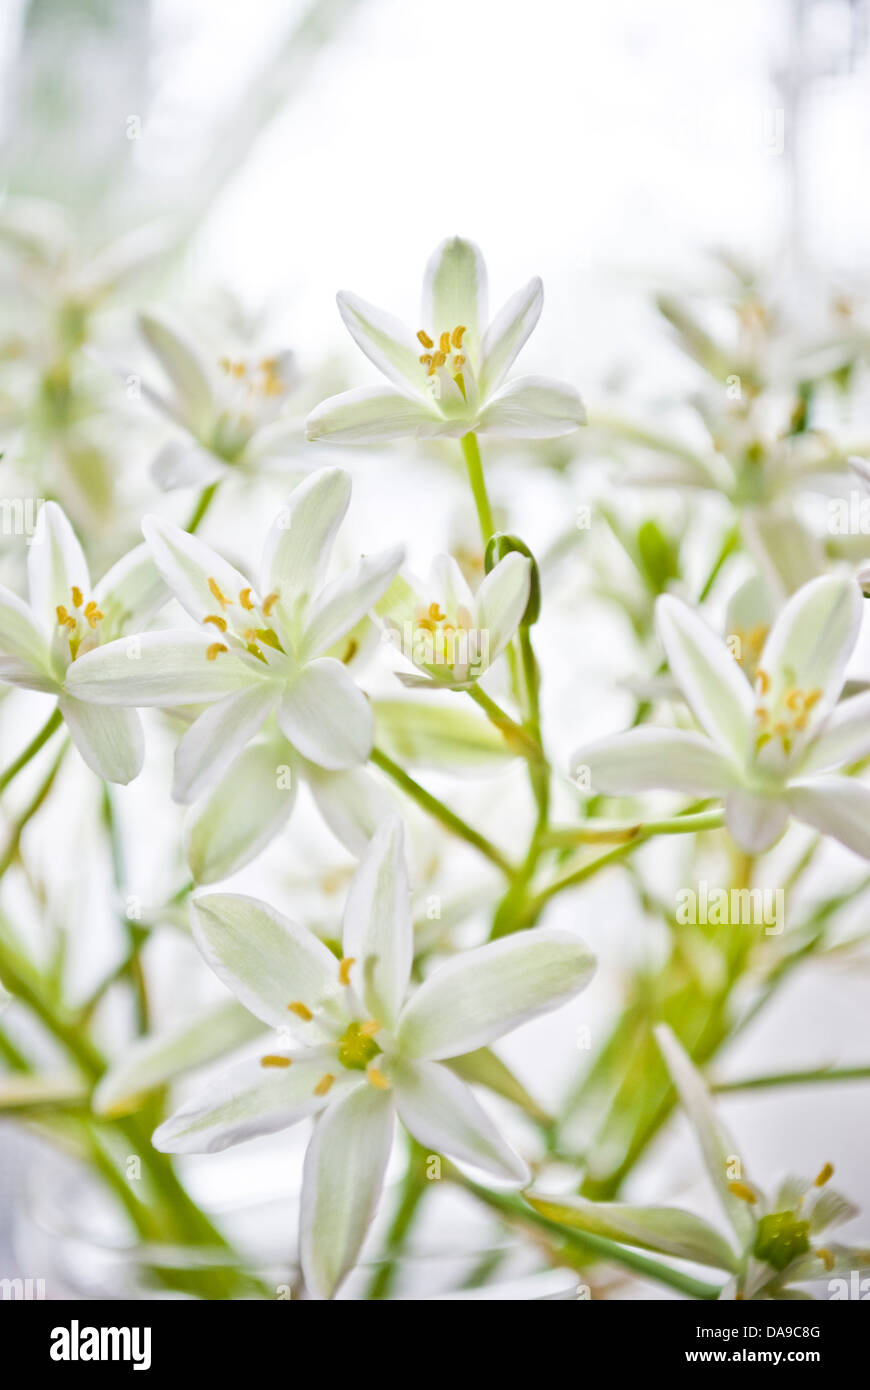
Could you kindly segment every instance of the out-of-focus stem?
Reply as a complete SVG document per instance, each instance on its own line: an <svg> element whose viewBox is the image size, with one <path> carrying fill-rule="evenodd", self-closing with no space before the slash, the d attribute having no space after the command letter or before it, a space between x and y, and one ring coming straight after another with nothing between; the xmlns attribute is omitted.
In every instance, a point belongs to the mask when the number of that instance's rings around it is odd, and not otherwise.
<svg viewBox="0 0 870 1390"><path fill-rule="evenodd" d="M487 544L495 530L477 438L473 432L464 436L460 442L465 461L480 526L483 543Z"/></svg>
<svg viewBox="0 0 870 1390"><path fill-rule="evenodd" d="M62 715L57 707L47 721L21 753L13 762L0 776L0 792L2 792L39 751L62 723Z"/></svg>

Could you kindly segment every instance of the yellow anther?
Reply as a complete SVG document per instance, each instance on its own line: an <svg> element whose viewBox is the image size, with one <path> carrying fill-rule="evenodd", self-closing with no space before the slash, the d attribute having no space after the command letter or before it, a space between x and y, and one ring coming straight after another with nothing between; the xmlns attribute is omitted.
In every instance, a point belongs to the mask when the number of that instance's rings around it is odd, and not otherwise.
<svg viewBox="0 0 870 1390"><path fill-rule="evenodd" d="M220 642L216 642L209 645L206 651L206 659L210 661L216 660L218 655L228 650L226 645Z"/></svg>
<svg viewBox="0 0 870 1390"><path fill-rule="evenodd" d="M282 1055L276 1054L267 1054L261 1058L261 1066L268 1068L286 1068L290 1067L292 1059Z"/></svg>
<svg viewBox="0 0 870 1390"><path fill-rule="evenodd" d="M373 1037L381 1030L382 1026L381 1022L376 1019L371 1019L360 1025L359 1030L359 1036L364 1037Z"/></svg>
<svg viewBox="0 0 870 1390"><path fill-rule="evenodd" d="M318 1096L324 1096L328 1093L334 1082L335 1078L332 1074L326 1073L318 1082L314 1089L314 1094Z"/></svg>
<svg viewBox="0 0 870 1390"><path fill-rule="evenodd" d="M769 674L759 667L756 672L756 678L760 687L761 694L764 695L769 692L771 684Z"/></svg>
<svg viewBox="0 0 870 1390"><path fill-rule="evenodd" d="M221 616L213 614L208 614L203 620L204 624L210 623L217 627L222 633L227 631L227 621Z"/></svg>
<svg viewBox="0 0 870 1390"><path fill-rule="evenodd" d="M442 610L437 602L434 602L429 605L427 616L434 622L438 623L444 621L446 617L446 613Z"/></svg>
<svg viewBox="0 0 870 1390"><path fill-rule="evenodd" d="M209 577L207 581L209 589L212 595L222 607L226 607L232 602L222 592L219 586L214 578Z"/></svg>
<svg viewBox="0 0 870 1390"><path fill-rule="evenodd" d="M747 1184L741 1181L732 1181L728 1183L728 1188L731 1193L752 1206L757 1203L757 1196L754 1190Z"/></svg>
<svg viewBox="0 0 870 1390"><path fill-rule="evenodd" d="M87 605L85 609L85 617L87 618L89 625L93 630L96 626L98 621L105 616L92 599Z"/></svg>
<svg viewBox="0 0 870 1390"><path fill-rule="evenodd" d="M439 345L439 349L445 356L449 353L451 345L451 336L449 332L445 331L440 334Z"/></svg>
<svg viewBox="0 0 870 1390"><path fill-rule="evenodd" d="M431 353L424 353L418 359L421 364L431 367L432 363L432 357Z"/></svg>
<svg viewBox="0 0 870 1390"><path fill-rule="evenodd" d="M305 1004L299 1001L295 1001L287 1005L288 1010L304 1021L311 1021L313 1017L313 1013Z"/></svg>
<svg viewBox="0 0 870 1390"><path fill-rule="evenodd" d="M271 616L272 611L279 598L279 592L275 591L266 596L261 606L265 616Z"/></svg>
<svg viewBox="0 0 870 1390"><path fill-rule="evenodd" d="M785 704L789 710L794 711L803 705L804 699L803 691L793 688L785 694Z"/></svg>
<svg viewBox="0 0 870 1390"><path fill-rule="evenodd" d="M822 697L823 693L822 689L816 688L809 692L804 698L804 711L809 712Z"/></svg>
<svg viewBox="0 0 870 1390"><path fill-rule="evenodd" d="M834 1171L834 1167L830 1162L826 1162L816 1177L814 1184L817 1187L822 1187L828 1182L833 1175Z"/></svg>
<svg viewBox="0 0 870 1390"><path fill-rule="evenodd" d="M357 641L353 638L349 638L344 652L340 658L343 664L348 664L356 654L358 647Z"/></svg>
<svg viewBox="0 0 870 1390"><path fill-rule="evenodd" d="M373 1087L379 1090L389 1090L391 1087L391 1083L387 1077L380 1071L376 1068L370 1066L366 1072L366 1079Z"/></svg>
<svg viewBox="0 0 870 1390"><path fill-rule="evenodd" d="M272 357L262 359L260 366L261 370L267 375L271 376L276 374L278 365L277 359Z"/></svg>
<svg viewBox="0 0 870 1390"><path fill-rule="evenodd" d="M769 720L769 712L765 706L758 706L754 712L756 717L760 722L765 723Z"/></svg>
<svg viewBox="0 0 870 1390"><path fill-rule="evenodd" d="M240 591L239 600L241 607L248 611L252 610L255 606L251 600L251 593L252 591L250 587L246 587Z"/></svg>
<svg viewBox="0 0 870 1390"><path fill-rule="evenodd" d="M233 376L239 379L246 375L247 368L245 363L241 361L234 362L231 368Z"/></svg>
<svg viewBox="0 0 870 1390"><path fill-rule="evenodd" d="M815 1253L824 1265L826 1270L829 1271L835 1266L835 1258L832 1252L828 1249L824 1247L816 1248Z"/></svg>
<svg viewBox="0 0 870 1390"><path fill-rule="evenodd" d="M433 339L422 329L417 332L417 337L422 346L427 349L433 348L434 344Z"/></svg>
<svg viewBox="0 0 870 1390"><path fill-rule="evenodd" d="M462 342L463 336L466 331L466 327L463 324L454 328L451 337L452 346L456 349L460 349L462 346Z"/></svg>
<svg viewBox="0 0 870 1390"><path fill-rule="evenodd" d="M56 612L59 625L74 629L77 624L76 619L69 615L66 609L63 605L57 605Z"/></svg>
<svg viewBox="0 0 870 1390"><path fill-rule="evenodd" d="M77 608L81 607L83 602L83 595L81 589L77 586L73 586L71 591L73 603L73 605Z"/></svg>
<svg viewBox="0 0 870 1390"><path fill-rule="evenodd" d="M466 361L466 358L464 354L455 354L453 364L454 368L458 373L464 365Z"/></svg>
<svg viewBox="0 0 870 1390"><path fill-rule="evenodd" d="M351 957L346 957L340 961L338 974L340 983L344 986L350 986L350 970L355 962L355 958Z"/></svg>

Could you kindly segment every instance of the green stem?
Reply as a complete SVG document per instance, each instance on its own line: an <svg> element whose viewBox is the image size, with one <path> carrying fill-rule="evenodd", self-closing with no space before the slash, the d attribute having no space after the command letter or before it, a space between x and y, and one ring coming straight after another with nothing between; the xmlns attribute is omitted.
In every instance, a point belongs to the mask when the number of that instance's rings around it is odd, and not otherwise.
<svg viewBox="0 0 870 1390"><path fill-rule="evenodd" d="M199 495L193 511L184 529L192 535L196 532L210 507L219 486L219 480L205 487Z"/></svg>
<svg viewBox="0 0 870 1390"><path fill-rule="evenodd" d="M66 740L61 747L49 771L29 804L14 823L9 841L0 861L0 879L4 875L18 855L21 837L28 823L38 811L49 794L69 745Z"/></svg>
<svg viewBox="0 0 870 1390"><path fill-rule="evenodd" d="M591 819L578 827L554 828L544 836L544 846L556 848L571 847L577 845L613 842L623 843L658 835L676 835L720 828L724 823L724 812L721 808L693 814L685 814L656 820L640 821L613 821Z"/></svg>
<svg viewBox="0 0 870 1390"><path fill-rule="evenodd" d="M410 797L446 828L470 844L500 869L508 878L512 878L515 872L514 868L502 853L484 836L463 820L413 779L381 749L373 748L371 755L371 762L383 771Z"/></svg>
<svg viewBox="0 0 870 1390"><path fill-rule="evenodd" d="M149 1016L149 1006L146 981L139 953L141 937L127 915L125 902L126 896L126 870L122 840L115 812L114 802L110 786L104 781L102 800L102 818L109 840L114 885L119 901L119 915L126 937L127 950L119 977L128 979L133 989L135 1000L138 1028L140 1034L148 1032Z"/></svg>
<svg viewBox="0 0 870 1390"><path fill-rule="evenodd" d="M479 521L484 547L488 542L495 530L477 438L473 432L464 436L460 442L465 461Z"/></svg>
<svg viewBox="0 0 870 1390"><path fill-rule="evenodd" d="M0 792L2 792L38 752L62 723L62 717L60 710L56 708L45 724L38 732L22 752L14 761L0 776Z"/></svg>
<svg viewBox="0 0 870 1390"><path fill-rule="evenodd" d="M386 1238L385 1247L386 1258L380 1263L371 1280L366 1297L370 1300L383 1300L388 1298L393 1287L397 1271L397 1257L404 1246L418 1212L419 1205L428 1186L424 1170L429 1152L413 1140L409 1140L408 1164L400 1193L400 1199Z"/></svg>
<svg viewBox="0 0 870 1390"><path fill-rule="evenodd" d="M711 1090L721 1093L783 1086L835 1082L845 1082L870 1079L870 1065L838 1068L821 1068L764 1075L711 1084Z"/></svg>
<svg viewBox="0 0 870 1390"><path fill-rule="evenodd" d="M510 716L489 696L477 684L467 690L468 694L483 710L492 724L500 731L508 743L514 747L515 751L530 761L545 762L541 745L537 738Z"/></svg>

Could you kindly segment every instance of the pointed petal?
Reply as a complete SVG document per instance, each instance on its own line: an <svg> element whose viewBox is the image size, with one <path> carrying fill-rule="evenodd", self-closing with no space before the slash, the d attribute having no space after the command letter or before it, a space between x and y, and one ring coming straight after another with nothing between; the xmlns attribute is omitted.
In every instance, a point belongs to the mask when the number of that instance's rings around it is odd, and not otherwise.
<svg viewBox="0 0 870 1390"><path fill-rule="evenodd" d="M213 410L213 395L208 373L195 347L177 327L169 323L165 317L152 313L141 313L138 320L141 332L172 383L188 424L197 433L207 426Z"/></svg>
<svg viewBox="0 0 870 1390"><path fill-rule="evenodd" d="M145 750L144 734L138 713L133 709L108 708L85 703L68 695L61 695L58 705L74 742L86 764L99 776L114 783L127 784L137 776L143 766Z"/></svg>
<svg viewBox="0 0 870 1390"><path fill-rule="evenodd" d="M65 687L70 694L94 704L144 707L181 705L212 701L244 688L262 684L265 679L254 667L262 663L246 663L231 652L221 652L215 660L209 660L207 653L214 639L206 633L161 631L125 637L92 650L72 663L66 672Z"/></svg>
<svg viewBox="0 0 870 1390"><path fill-rule="evenodd" d="M0 585L0 679L23 683L30 679L54 684L50 666L50 656L44 635L37 624L32 610L11 591Z"/></svg>
<svg viewBox="0 0 870 1390"><path fill-rule="evenodd" d="M669 595L663 595L656 602L656 619L660 637L673 675L679 683L696 719L721 748L734 754L742 763L747 751L755 703L751 686L724 643L687 604Z"/></svg>
<svg viewBox="0 0 870 1390"><path fill-rule="evenodd" d="M290 619L300 616L322 582L338 530L349 506L351 495L351 476L343 469L331 467L318 470L294 488L272 527L266 541L264 567L264 586L269 592L278 592L282 609Z"/></svg>
<svg viewBox="0 0 870 1390"><path fill-rule="evenodd" d="M289 750L284 739L256 742L245 749L227 768L218 782L191 807L184 824L184 847L191 873L198 884L209 884L227 877L255 858L289 820L296 798L298 778L289 760Z"/></svg>
<svg viewBox="0 0 870 1390"><path fill-rule="evenodd" d="M663 1024L655 1028L656 1039L681 1100L695 1131L708 1173L742 1249L752 1238L755 1222L747 1203L729 1190L728 1166L739 1156L739 1150L717 1118L705 1083L682 1046L668 1026Z"/></svg>
<svg viewBox="0 0 870 1390"><path fill-rule="evenodd" d="M368 443L385 442L403 437L426 438L439 434L444 419L438 410L421 397L415 397L390 387L372 386L354 389L326 399L311 412L306 422L306 437L310 442L325 439L343 443Z"/></svg>
<svg viewBox="0 0 870 1390"><path fill-rule="evenodd" d="M870 691L865 691L836 705L815 739L810 745L804 758L797 769L797 775L801 777L814 775L865 758L870 752Z"/></svg>
<svg viewBox="0 0 870 1390"><path fill-rule="evenodd" d="M320 814L336 838L355 856L361 856L373 834L385 820L398 814L398 803L390 791L363 769L333 772L326 771L313 764L306 764L306 779Z"/></svg>
<svg viewBox="0 0 870 1390"><path fill-rule="evenodd" d="M289 686L278 710L278 721L283 733L304 757L324 768L334 770L356 766L367 760L373 741L373 716L368 702L341 663L332 658L320 658L305 665Z"/></svg>
<svg viewBox="0 0 870 1390"><path fill-rule="evenodd" d="M571 774L596 792L618 795L656 789L664 789L717 796L741 783L737 765L703 735L677 730L652 727L639 727L598 740L577 750L571 760Z"/></svg>
<svg viewBox="0 0 870 1390"><path fill-rule="evenodd" d="M580 396L572 386L543 376L526 376L510 381L488 399L478 417L475 429L480 433L488 433L497 437L541 439L558 437L572 432L586 423L586 411Z"/></svg>
<svg viewBox="0 0 870 1390"><path fill-rule="evenodd" d="M422 312L424 321L422 326L437 340L441 333L462 326L467 330L462 344L473 361L478 360L482 333L488 317L488 291L486 266L479 248L471 240L453 236L441 242L430 258L425 271Z"/></svg>
<svg viewBox="0 0 870 1390"><path fill-rule="evenodd" d="M478 627L488 635L490 661L495 660L515 634L527 606L531 580L531 563L528 558L513 551L500 560L484 579L478 591L476 601Z"/></svg>
<svg viewBox="0 0 870 1390"><path fill-rule="evenodd" d="M324 1000L338 991L338 965L334 956L314 934L256 899L242 895L210 893L193 898L191 916L195 939L206 961L222 981L251 1012L273 1027L287 1030L293 1017L288 1011L289 1003L302 1003L313 1013Z"/></svg>
<svg viewBox="0 0 870 1390"><path fill-rule="evenodd" d="M316 1297L330 1299L357 1260L380 1199L394 1132L394 1109L391 1096L362 1082L331 1103L317 1124L305 1158L300 1223L300 1248L302 1267L307 1286Z"/></svg>
<svg viewBox="0 0 870 1390"><path fill-rule="evenodd" d="M424 379L424 369L418 360L422 349L412 333L400 321L350 292L341 292L336 296L339 312L352 337L373 364L386 376L401 387L419 389Z"/></svg>
<svg viewBox="0 0 870 1390"><path fill-rule="evenodd" d="M364 617L388 589L404 558L404 550L400 545L374 555L365 557L322 591L310 606L300 653L300 661L318 656L325 652Z"/></svg>
<svg viewBox="0 0 870 1390"><path fill-rule="evenodd" d="M794 816L823 833L831 836L864 858L870 858L870 786L844 777L817 779L810 783L790 785L787 792L788 807Z"/></svg>
<svg viewBox="0 0 870 1390"><path fill-rule="evenodd" d="M429 585L434 592L429 596L440 598L449 612L460 606L467 608L471 613L475 612L475 602L473 594L457 561L452 555L442 553L435 556L430 567ZM424 594L426 585L421 587Z"/></svg>
<svg viewBox="0 0 870 1390"><path fill-rule="evenodd" d="M30 605L37 620L43 624L47 632L52 632L57 626L57 606L63 605L69 608L71 604L71 590L75 586L87 597L90 590L89 572L82 548L65 514L55 502L47 501L41 507L27 557Z"/></svg>
<svg viewBox="0 0 870 1390"><path fill-rule="evenodd" d="M257 732L278 702L281 690L275 683L269 682L243 689L213 704L199 716L184 734L176 749L172 795L176 801L188 802L193 800L218 779L227 766Z"/></svg>
<svg viewBox="0 0 870 1390"><path fill-rule="evenodd" d="M815 723L837 698L842 688L846 666L856 643L862 619L861 593L855 581L848 575L825 575L806 584L793 595L773 625L759 661L759 668L767 673L771 681L773 694L791 687L807 692L821 689L824 698L815 705Z"/></svg>
<svg viewBox="0 0 870 1390"><path fill-rule="evenodd" d="M541 928L513 935L460 954L438 967L406 1004L399 1021L398 1036L402 1050L409 1056L431 1060L454 1057L487 1044L535 1017L558 1007L586 987L595 969L595 958L580 938L562 930Z"/></svg>
<svg viewBox="0 0 870 1390"><path fill-rule="evenodd" d="M403 1060L392 1069L396 1098L396 1105L401 1121L417 1141L427 1148L471 1165L510 1183L523 1185L529 1181L529 1169L522 1159L503 1138L468 1086L446 1067L427 1061L414 1062Z"/></svg>
<svg viewBox="0 0 870 1390"><path fill-rule="evenodd" d="M315 1095L315 1089L324 1072L324 1060L308 1059L303 1052L294 1056L289 1067L263 1067L259 1057L249 1058L233 1066L181 1107L154 1132L152 1142L157 1151L169 1153L214 1153L255 1137L284 1129L324 1108L329 1098Z"/></svg>
<svg viewBox="0 0 870 1390"><path fill-rule="evenodd" d="M345 957L354 959L351 978L371 1014L392 1030L408 988L413 956L413 931L410 890L404 852L404 835L401 821L397 817L384 824L373 837L354 875L347 897L343 922L343 948Z"/></svg>
<svg viewBox="0 0 870 1390"><path fill-rule="evenodd" d="M594 1202L572 1195L549 1195L527 1191L525 1198L534 1209L552 1221L635 1247L677 1257L732 1272L738 1268L738 1258L722 1236L704 1220L690 1212L667 1206L638 1206L621 1203Z"/></svg>
<svg viewBox="0 0 870 1390"><path fill-rule="evenodd" d="M538 321L543 304L543 285L540 277L534 277L508 300L486 329L481 346L481 364L479 379L481 395L485 398L491 395L500 385Z"/></svg>
<svg viewBox="0 0 870 1390"><path fill-rule="evenodd" d="M230 604L237 604L241 590L251 586L245 576L226 561L197 537L154 515L147 515L142 521L142 530L158 569L166 583L195 622L202 623L207 615L216 614L222 617L222 606L208 582L213 581Z"/></svg>
<svg viewBox="0 0 870 1390"><path fill-rule="evenodd" d="M761 853L768 849L777 841L787 825L789 809L784 800L763 797L742 791L729 793L725 800L726 823L733 838L741 848L750 853Z"/></svg>
<svg viewBox="0 0 870 1390"><path fill-rule="evenodd" d="M170 592L158 570L147 545L143 543L130 551L108 570L94 587L94 597L105 616L101 631L117 635L124 631L134 631L148 622L170 598Z"/></svg>

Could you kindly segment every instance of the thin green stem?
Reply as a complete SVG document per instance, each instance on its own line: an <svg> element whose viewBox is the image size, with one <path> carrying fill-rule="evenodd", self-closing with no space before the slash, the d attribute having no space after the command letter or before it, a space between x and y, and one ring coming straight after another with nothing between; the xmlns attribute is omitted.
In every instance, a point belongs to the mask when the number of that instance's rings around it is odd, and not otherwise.
<svg viewBox="0 0 870 1390"><path fill-rule="evenodd" d="M603 843L624 843L659 835L678 835L720 828L724 823L724 811L720 808L699 813L679 815L662 819L642 821L613 821L592 819L576 827L554 828L543 837L544 846L556 848L569 848L576 845Z"/></svg>
<svg viewBox="0 0 870 1390"><path fill-rule="evenodd" d="M473 432L464 436L460 441L477 512L483 542L485 547L495 530L486 484L478 442Z"/></svg>
<svg viewBox="0 0 870 1390"><path fill-rule="evenodd" d="M134 993L139 1034L147 1032L149 1021L149 1005L146 980L139 953L142 937L127 915L125 902L126 896L126 869L122 838L117 820L112 792L108 783L103 782L102 817L109 841L114 885L119 900L118 912L126 937L127 949L120 976L129 979Z"/></svg>
<svg viewBox="0 0 870 1390"><path fill-rule="evenodd" d="M525 728L510 716L477 684L467 690L468 694L483 710L492 724L500 731L508 743L513 746L514 750L528 760L544 763L544 755L539 741Z"/></svg>
<svg viewBox="0 0 870 1390"><path fill-rule="evenodd" d="M21 837L28 823L38 811L48 796L69 745L66 741L61 747L49 771L32 799L13 825L9 841L3 854L0 858L0 879L5 874L18 855Z"/></svg>
<svg viewBox="0 0 870 1390"><path fill-rule="evenodd" d="M400 1192L399 1203L387 1234L385 1245L385 1257L375 1271L370 1283L366 1297L370 1300L383 1300L388 1298L393 1288L397 1271L397 1258L406 1243L428 1185L425 1173L428 1151L411 1139L409 1143L408 1163Z"/></svg>
<svg viewBox="0 0 870 1390"><path fill-rule="evenodd" d="M763 1075L712 1084L711 1090L722 1093L770 1088L784 1086L836 1082L846 1082L870 1079L870 1065L861 1066L820 1068Z"/></svg>
<svg viewBox="0 0 870 1390"><path fill-rule="evenodd" d="M199 495L191 515L184 529L191 534L195 534L211 505L219 486L219 480L203 488Z"/></svg>
<svg viewBox="0 0 870 1390"><path fill-rule="evenodd" d="M515 869L497 847L413 779L381 749L373 748L370 760L395 782L401 789L447 829L470 844L494 864L509 878L513 877Z"/></svg>
<svg viewBox="0 0 870 1390"><path fill-rule="evenodd" d="M57 707L47 721L21 753L14 761L0 776L0 792L2 792L39 751L62 723L62 715Z"/></svg>

